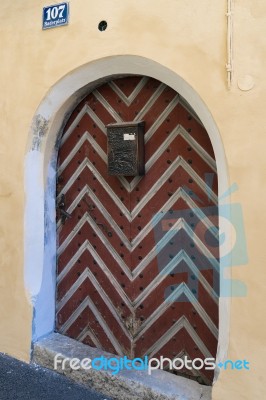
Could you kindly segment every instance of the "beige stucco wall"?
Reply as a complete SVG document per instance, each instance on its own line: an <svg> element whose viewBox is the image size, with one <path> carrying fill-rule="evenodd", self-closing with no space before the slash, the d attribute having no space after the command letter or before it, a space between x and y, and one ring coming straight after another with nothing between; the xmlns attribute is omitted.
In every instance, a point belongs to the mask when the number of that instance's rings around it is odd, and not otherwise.
<svg viewBox="0 0 266 400"><path fill-rule="evenodd" d="M23 237L24 200L23 167L32 119L37 108L51 87L64 76L82 65L107 56L129 54L142 56L160 63L175 72L191 85L207 105L218 127L223 141L231 184L236 181L240 189L232 195L232 201L242 205L248 247L249 263L245 266L233 267L232 272L233 278L244 281L249 289L247 297L231 299L231 309L230 340L228 358L237 359L247 359L251 365L251 371L227 371L222 373L214 387L213 400L231 399L236 400L262 399L266 395L263 362L266 355L265 337L266 331L264 298L265 282L265 214L264 210L266 167L265 149L266 145L264 109L266 102L266 3L262 0L235 0L233 45L234 67L231 91L227 89L226 58L226 0L97 0L70 0L70 26L41 31L42 7L50 2L30 0L5 0L0 3L0 44L1 52L0 75L0 239L1 266L0 287L0 350L28 362L30 355L32 309L24 289L23 266ZM98 30L98 23L104 19L108 21L108 28L104 33ZM251 90L245 91L247 79L255 84Z"/></svg>

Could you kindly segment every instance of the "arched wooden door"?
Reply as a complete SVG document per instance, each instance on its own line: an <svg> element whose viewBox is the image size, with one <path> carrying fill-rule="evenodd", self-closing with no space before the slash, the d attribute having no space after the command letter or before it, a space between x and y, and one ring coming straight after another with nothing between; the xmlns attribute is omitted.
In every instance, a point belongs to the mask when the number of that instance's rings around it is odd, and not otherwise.
<svg viewBox="0 0 266 400"><path fill-rule="evenodd" d="M58 236L57 317L57 330L61 333L98 348L120 355L127 355L132 358L147 355L151 357L165 356L171 358L187 356L191 359L216 356L218 331L219 250L217 223L217 182L216 165L212 148L208 135L198 118L179 94L164 84L148 77L130 76L110 81L97 88L83 99L73 112L63 132L58 156L57 213ZM145 176L130 177L108 175L106 125L117 122L128 122L145 120ZM183 369L182 374L200 376L206 384L212 380L212 371Z"/></svg>

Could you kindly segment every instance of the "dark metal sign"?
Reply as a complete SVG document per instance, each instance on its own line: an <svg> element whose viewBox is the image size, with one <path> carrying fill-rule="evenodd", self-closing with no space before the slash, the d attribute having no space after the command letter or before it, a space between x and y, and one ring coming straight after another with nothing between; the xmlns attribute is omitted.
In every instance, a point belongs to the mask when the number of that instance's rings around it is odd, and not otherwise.
<svg viewBox="0 0 266 400"><path fill-rule="evenodd" d="M144 122L128 122L130 123L114 124L107 125L107 136L108 158L108 171L109 175L114 175L135 176L144 174Z"/></svg>
<svg viewBox="0 0 266 400"><path fill-rule="evenodd" d="M69 20L69 3L66 2L58 4L49 6L43 8L42 29L46 29L67 25Z"/></svg>

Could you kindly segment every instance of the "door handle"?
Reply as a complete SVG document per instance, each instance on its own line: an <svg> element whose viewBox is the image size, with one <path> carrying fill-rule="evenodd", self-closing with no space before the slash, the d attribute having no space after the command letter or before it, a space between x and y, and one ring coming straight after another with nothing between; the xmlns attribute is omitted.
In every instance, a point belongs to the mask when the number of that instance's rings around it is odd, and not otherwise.
<svg viewBox="0 0 266 400"><path fill-rule="evenodd" d="M65 195L63 194L62 194L59 200L57 206L58 211L59 209L59 215L61 219L62 224L64 225L66 220L72 217L65 209L66 205L65 199Z"/></svg>

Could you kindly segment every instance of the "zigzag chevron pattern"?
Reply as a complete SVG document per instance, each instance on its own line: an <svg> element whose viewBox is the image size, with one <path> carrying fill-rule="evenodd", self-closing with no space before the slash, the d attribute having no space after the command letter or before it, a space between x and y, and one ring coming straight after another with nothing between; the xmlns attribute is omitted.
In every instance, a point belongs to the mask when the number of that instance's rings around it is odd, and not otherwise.
<svg viewBox="0 0 266 400"><path fill-rule="evenodd" d="M216 356L218 332L219 262L219 251L217 207L217 184L216 163L208 135L198 118L181 96L165 85L148 77L131 76L110 81L97 88L84 99L73 112L64 130L59 150L57 195L58 203L64 194L65 210L71 217L65 220L59 211L57 220L58 238L57 312L57 331L92 346L117 354L132 357L142 357L146 354L155 357L162 355L171 359L189 354L190 359ZM107 176L107 149L106 124L129 121L145 120L145 175L141 177L123 177ZM193 371L181 373L199 377L206 383L211 383L212 371Z"/></svg>

